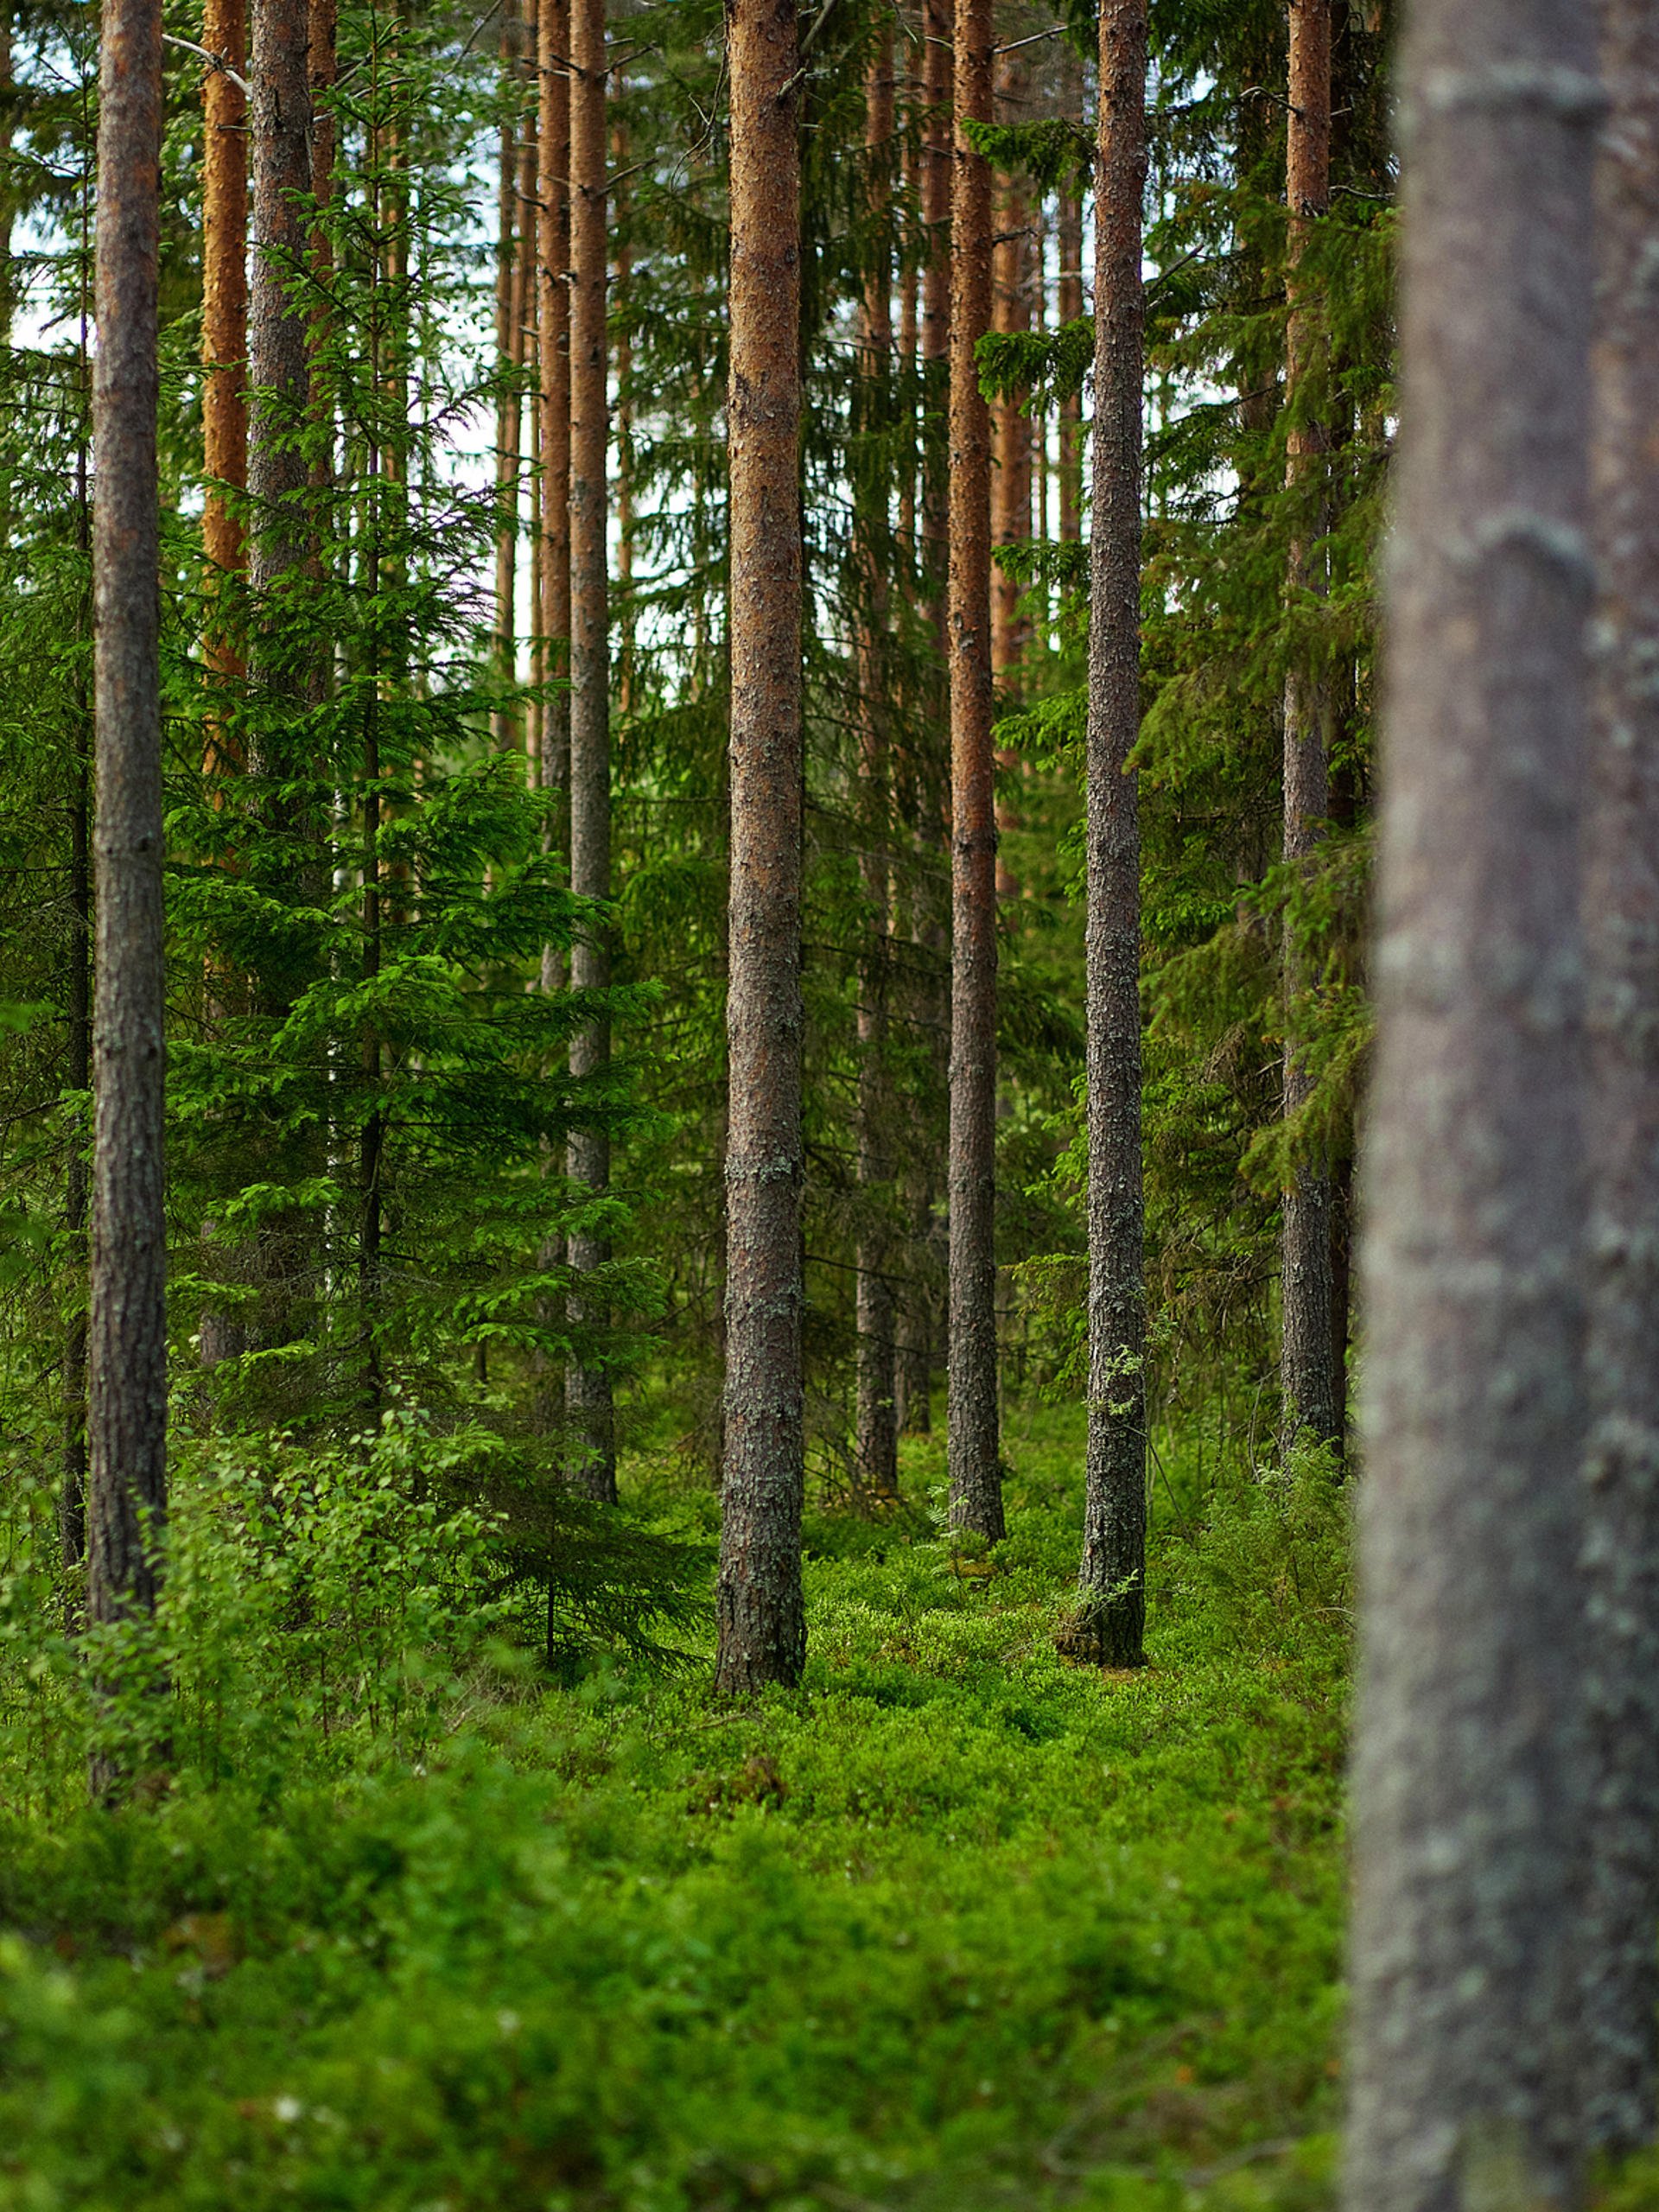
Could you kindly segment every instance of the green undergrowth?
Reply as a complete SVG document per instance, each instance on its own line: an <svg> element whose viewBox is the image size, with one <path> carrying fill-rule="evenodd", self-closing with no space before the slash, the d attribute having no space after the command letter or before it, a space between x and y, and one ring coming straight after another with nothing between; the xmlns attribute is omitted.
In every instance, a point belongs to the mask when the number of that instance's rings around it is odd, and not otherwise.
<svg viewBox="0 0 1659 2212"><path fill-rule="evenodd" d="M1054 1649L1078 1541L1080 1436L1075 1417L1048 1412L1012 1425L1008 1539L989 1560L956 1550L921 1507L892 1525L824 1515L809 1523L810 1658L804 1690L734 1711L709 1704L706 1671L619 1663L565 1687L474 1671L418 1762L366 1757L354 1770L175 1782L125 1813L4 1814L0 1871L0 2207L406 2212L786 2212L1071 2206L1127 2212L1325 2207L1335 2164L1343 1678L1347 1631L1344 1502L1319 1466L1198 1496L1172 1445L1146 1671L1109 1678L1062 1664ZM918 1439L904 1469L907 1496L925 1501L943 1477L938 1445ZM680 1535L707 1507L646 1496Z"/></svg>

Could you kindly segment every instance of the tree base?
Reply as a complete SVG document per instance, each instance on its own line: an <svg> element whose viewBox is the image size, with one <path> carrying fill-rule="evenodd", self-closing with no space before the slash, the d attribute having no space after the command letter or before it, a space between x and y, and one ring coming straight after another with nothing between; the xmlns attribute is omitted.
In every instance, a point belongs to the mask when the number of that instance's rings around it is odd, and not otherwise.
<svg viewBox="0 0 1659 2212"><path fill-rule="evenodd" d="M1135 1670L1144 1667L1144 1601L1138 1593L1135 1598L1085 1605L1059 1627L1055 1638L1055 1648L1061 1657L1073 1663L1116 1671Z"/></svg>

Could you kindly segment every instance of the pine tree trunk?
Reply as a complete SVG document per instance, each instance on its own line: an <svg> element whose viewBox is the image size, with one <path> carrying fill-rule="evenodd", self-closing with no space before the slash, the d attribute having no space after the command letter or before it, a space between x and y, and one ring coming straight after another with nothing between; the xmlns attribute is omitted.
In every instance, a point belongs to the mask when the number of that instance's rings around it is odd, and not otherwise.
<svg viewBox="0 0 1659 2212"><path fill-rule="evenodd" d="M522 404L514 375L519 365L518 291L519 227L517 194L520 162L519 131L511 113L499 124L498 149L495 327L497 371L503 382L497 403L495 474L497 506L494 574L494 656L496 681L511 687L516 674L516 607ZM515 78L516 7L508 0L502 15L499 51L501 91L505 98ZM491 738L497 749L506 750L512 742L513 714L505 702L492 710Z"/></svg>
<svg viewBox="0 0 1659 2212"><path fill-rule="evenodd" d="M602 901L610 898L610 816L608 593L607 132L604 0L572 0L570 13L570 551L571 570L569 776L571 885L578 895ZM570 1478L576 1490L603 1502L616 1502L613 1387L601 1357L577 1354L568 1370L567 1402L572 1429ZM569 1140L571 1179L602 1204L609 1177L609 1139L601 1129L582 1129ZM570 979L577 990L603 990L610 980L607 924L585 932L572 949ZM572 1041L572 1075L597 1077L610 1058L608 1023L599 1018ZM578 1276L605 1264L608 1241L594 1228L580 1228L569 1238L570 1265ZM601 1302L577 1292L569 1312L579 1335L602 1324Z"/></svg>
<svg viewBox="0 0 1659 2212"><path fill-rule="evenodd" d="M1379 1035L1363 1167L1366 1478L1360 1500L1361 1666L1354 1768L1351 2097L1345 2202L1353 2212L1446 2212L1453 2207L1572 2203L1582 2128L1574 1980L1585 1840L1580 1474L1587 1421L1579 859L1592 567L1586 533L1593 128L1599 101L1591 15L1573 0L1416 0L1402 60L1405 117L1401 422L1387 651L1376 984Z"/></svg>
<svg viewBox="0 0 1659 2212"><path fill-rule="evenodd" d="M570 384L569 264L569 173L570 148L569 0L540 0L537 256L541 344L543 605L540 620L548 679L562 679L568 671L570 629ZM543 721L540 772L543 790L564 794L569 785L569 694L562 686L546 702ZM550 994L562 987L563 959L556 947L543 949L541 987ZM565 843L563 824L556 821L551 832L557 845Z"/></svg>
<svg viewBox="0 0 1659 2212"><path fill-rule="evenodd" d="M540 289L537 266L537 194L539 169L538 108L533 105L523 118L518 132L518 159L515 200L515 233L512 298L514 360L531 391L527 404L522 392L517 401L514 430L515 480L511 494L515 567L513 679L519 679L517 630L518 541L524 527L524 505L529 499L527 603L530 611L527 675L534 682L539 632L541 545L537 518L539 411L533 395L539 373L537 322ZM520 66L527 84L537 87L537 27L533 0L527 0L520 31ZM540 748L532 702L515 705L508 721L508 741L512 750Z"/></svg>
<svg viewBox="0 0 1659 2212"><path fill-rule="evenodd" d="M973 349L991 322L992 195L989 166L968 142L964 124L991 119L993 33L991 0L957 0L955 27L950 322L949 617L950 620L953 912L949 1203L950 1206L949 1451L951 1523L995 1541L1005 1533L999 1446L995 1234L996 1030L996 922L990 593L989 423Z"/></svg>
<svg viewBox="0 0 1659 2212"><path fill-rule="evenodd" d="M998 180L993 269L993 327L1001 334L1029 332L1033 318L1031 229L1034 213L1029 186L1017 173ZM993 407L992 543L997 548L1024 541L1031 536L1032 487L1032 423L1017 397L997 399ZM1016 691L1019 668L1028 638L1028 626L1020 607L1023 587L997 567L992 578L992 662L998 691ZM1029 120L1030 86L1023 53L1006 56L1000 67L995 104L999 121L1013 124ZM1018 887L1003 885L1002 896L1017 895Z"/></svg>
<svg viewBox="0 0 1659 2212"><path fill-rule="evenodd" d="M947 400L951 307L952 89L951 49L953 26L950 0L924 0L923 127L920 213L929 244L923 269L920 346L928 406L942 410ZM948 474L939 441L933 439L924 459L923 535L940 662L948 663Z"/></svg>
<svg viewBox="0 0 1659 2212"><path fill-rule="evenodd" d="M73 1635L81 1618L86 1540L87 1414L86 1398L89 1159L79 1129L72 1136L66 1174L64 1222L68 1259L78 1281L70 1297L64 1342L62 1469L59 1517L60 1556L65 1573L65 1626ZM72 1092L86 1095L92 1084L92 781L94 720L83 670L75 676L74 759L70 798L69 930L65 997L67 1016L66 1083ZM89 473L90 410L86 409L91 374L83 314L77 392L83 404L75 456L77 549L90 569L92 524ZM91 589L81 599L78 637L84 641L93 634Z"/></svg>
<svg viewBox="0 0 1659 2212"><path fill-rule="evenodd" d="M1286 393L1292 413L1287 465L1290 490L1301 499L1287 565L1290 594L1323 590L1322 559L1309 544L1325 527L1321 492L1325 440L1322 425L1298 418L1298 401L1317 369L1320 340L1301 265L1311 224L1328 212L1331 117L1331 0L1290 0L1287 191L1291 229ZM1328 1163L1310 1161L1296 1168L1282 1198L1281 1280L1281 1389L1283 1442L1306 1429L1319 1440L1338 1440L1332 1348L1331 1188ZM1321 677L1304 665L1294 665L1285 686L1283 756L1283 855L1287 862L1306 865L1317 849L1329 810L1327 699ZM1284 931L1284 984L1288 1026L1284 1065L1284 1111L1289 1119L1305 1105L1312 1087L1295 1035L1297 1001L1314 980L1307 949L1288 916Z"/></svg>
<svg viewBox="0 0 1659 2212"><path fill-rule="evenodd" d="M324 219L333 203L337 126L331 99L337 76L338 0L308 0L308 76L312 110L311 152L311 192L319 217L310 237L310 265L316 293L309 323L309 399L318 437L309 474L314 491L321 492L333 482L335 467L334 401L320 362L331 325L327 299L332 289L334 259L333 238ZM313 700L319 703L327 694L333 679L332 652L326 647L318 655L313 675ZM316 572L320 580L325 574L325 550L320 537L316 548Z"/></svg>
<svg viewBox="0 0 1659 2212"><path fill-rule="evenodd" d="M948 397L950 314L951 70L952 16L947 0L923 0L920 211L929 245L922 271L919 346L925 405L931 417L943 413ZM898 1421L903 1433L930 1433L934 1363L940 1332L935 1162L941 1148L932 1113L924 1113L906 1183L910 1264L898 1325ZM948 770L940 749L924 742L916 756L918 879L912 934L919 955L915 1017L928 1045L932 1094L948 1097L949 1015L948 936L943 887L935 893L936 872L949 851ZM922 467L922 566L938 654L942 695L948 665L948 454L936 434L925 439ZM941 695L931 727L947 729L948 715Z"/></svg>
<svg viewBox="0 0 1659 2212"><path fill-rule="evenodd" d="M727 13L731 108L731 239L728 462L730 475L730 850L725 1443L716 1688L728 1696L799 1681L805 1655L799 1540L804 1486L802 1183L803 569L798 452L800 429L800 169L797 129L798 35L794 0L728 0Z"/></svg>
<svg viewBox="0 0 1659 2212"><path fill-rule="evenodd" d="M1659 707L1651 677L1659 643L1659 461L1652 443L1659 403L1659 308L1649 276L1659 244L1659 10L1651 0L1603 0L1603 76L1612 106L1603 132L1598 175L1599 274L1592 484L1601 578L1597 676L1586 826L1586 920L1591 1082L1587 1143L1591 1177L1590 1452L1586 1541L1592 1766L1590 1875L1585 1953L1586 2096L1592 2142L1622 2152L1652 2139L1656 2126L1656 2018L1659 2008Z"/></svg>
<svg viewBox="0 0 1659 2212"><path fill-rule="evenodd" d="M1100 107L1096 213L1096 340L1087 777L1087 1088L1090 1245L1088 1446L1079 1611L1065 1640L1068 1651L1107 1667L1142 1663L1145 1611L1146 1495L1145 1287L1141 1125L1140 855L1137 778L1128 765L1139 733L1143 359L1142 204L1147 167L1146 90L1148 32L1146 0L1107 0L1101 11Z"/></svg>
<svg viewBox="0 0 1659 2212"><path fill-rule="evenodd" d="M202 83L203 135L201 250L204 472L209 482L204 500L203 541L210 571L239 573L245 558L242 519L217 485L245 493L247 483L247 182L246 102L227 70L245 79L247 73L245 0L207 0L202 41L226 67L207 70ZM241 674L240 657L218 625L209 624L205 642L207 668L233 677ZM207 766L213 767L219 750L219 727L210 730Z"/></svg>
<svg viewBox="0 0 1659 2212"><path fill-rule="evenodd" d="M308 467L296 435L308 397L307 315L295 294L297 274L305 266L307 239L302 203L311 187L308 22L306 0L253 0L251 88L249 118L253 184L253 254L249 300L250 381L253 395L248 454L248 486L254 515L248 572L257 601L301 568L306 555ZM258 672L269 682L274 673L268 653Z"/></svg>
<svg viewBox="0 0 1659 2212"><path fill-rule="evenodd" d="M1082 200L1076 188L1067 187L1058 195L1057 221L1058 275L1056 304L1058 320L1062 327L1081 317L1084 311ZM1083 437L1080 394L1071 393L1060 402L1058 442L1058 534L1062 543L1077 543L1081 537ZM1062 111L1066 118L1081 122L1084 105L1081 63L1069 42L1065 44L1060 61Z"/></svg>
<svg viewBox="0 0 1659 2212"><path fill-rule="evenodd" d="M99 1625L155 1608L166 1503L167 1391L163 1155L165 1056L162 787L159 652L159 510L157 474L159 195L163 92L161 0L105 0L101 35L96 249L98 347L93 364L94 512L94 699L96 729L94 1109L89 1354L88 1618ZM120 1785L119 1760L102 1753L92 1761L92 1789L105 1796Z"/></svg>
<svg viewBox="0 0 1659 2212"><path fill-rule="evenodd" d="M615 466L620 648L617 688L618 703L626 716L636 706L635 677L637 614L633 599L634 466L633 338L627 320L632 268L632 249L626 230L626 204L624 192L619 189L613 198L614 236L613 296L619 318L615 345L617 403ZM627 137L620 116L612 124L613 172L619 174L629 168ZM623 98L624 86L617 83L616 99Z"/></svg>
<svg viewBox="0 0 1659 2212"><path fill-rule="evenodd" d="M886 639L889 617L887 561L887 474L866 468L855 492L855 566L859 601L860 864L867 918L859 986L857 1173L861 1228L856 1255L856 1391L855 1459L861 1487L874 1498L891 1497L897 1491L894 1310L885 1223L892 1169L887 1155L893 1103L887 1078L888 954L891 912ZM861 359L868 386L863 420L871 432L886 426L892 349L889 258L882 249L867 279L861 314ZM887 174L894 133L893 48L890 29L879 41L867 74L865 149L868 163L868 213L878 223L891 197Z"/></svg>
<svg viewBox="0 0 1659 2212"><path fill-rule="evenodd" d="M569 772L569 698L566 688L570 629L570 385L569 264L569 175L570 146L569 0L539 0L537 13L538 95L537 249L540 446L539 524L541 535L540 601L537 618L543 681L560 686L548 694L542 709L537 773L543 793L553 795L554 811L543 835L554 851L567 848L564 803ZM563 1380L550 1358L539 1362L535 1419L545 1433L563 1423ZM538 982L543 992L553 995L564 987L563 949L550 943L543 946ZM548 1239L537 1256L543 1273L561 1268L568 1255L563 1236ZM540 1319L550 1328L555 1318L551 1299L544 1302Z"/></svg>

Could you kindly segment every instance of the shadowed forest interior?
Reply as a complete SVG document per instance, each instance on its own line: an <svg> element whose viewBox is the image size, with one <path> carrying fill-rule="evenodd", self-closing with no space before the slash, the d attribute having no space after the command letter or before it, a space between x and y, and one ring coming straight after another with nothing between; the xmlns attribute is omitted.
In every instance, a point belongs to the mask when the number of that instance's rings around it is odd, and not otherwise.
<svg viewBox="0 0 1659 2212"><path fill-rule="evenodd" d="M0 2212L286 2206L368 2212L1518 2212L1659 2206L1659 3L1613 0L0 0Z"/></svg>

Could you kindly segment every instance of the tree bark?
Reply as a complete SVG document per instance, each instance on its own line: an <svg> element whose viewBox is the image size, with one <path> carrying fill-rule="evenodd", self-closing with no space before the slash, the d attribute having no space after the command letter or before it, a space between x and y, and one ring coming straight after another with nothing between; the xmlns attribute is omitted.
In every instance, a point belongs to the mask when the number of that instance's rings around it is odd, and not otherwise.
<svg viewBox="0 0 1659 2212"><path fill-rule="evenodd" d="M107 0L102 19L96 243L98 347L93 364L94 510L94 704L96 728L94 1104L89 1354L88 1616L99 1625L155 1608L166 1505L167 1403L163 1144L165 1083L162 796L159 654L159 517L157 474L159 202L163 91L161 0ZM118 1762L103 1756L93 1761L92 1788L105 1795L119 1784Z"/></svg>
<svg viewBox="0 0 1659 2212"><path fill-rule="evenodd" d="M922 471L921 560L938 660L940 694L948 666L948 481L944 444L931 428L947 401L950 322L951 72L952 17L948 0L924 0L920 211L929 242L922 274L918 336L925 423ZM931 1432L933 1369L940 1332L939 1268L936 1260L938 1134L928 1113L918 1133L906 1190L911 1262L899 1316L896 1380L899 1424L905 1433ZM945 859L949 848L948 775L941 746L924 741L916 754L918 887L912 910L912 937L919 951L916 1015L927 1043L933 1096L948 1095L948 935L942 887L936 896L934 862ZM949 728L943 695L931 723L942 732Z"/></svg>
<svg viewBox="0 0 1659 2212"><path fill-rule="evenodd" d="M632 713L637 702L635 688L637 613L633 596L634 465L633 346L628 315L632 264L625 190L619 188L613 198L613 296L619 318L615 345L617 394L616 448L616 493L619 621L620 638L617 687L618 703L625 715ZM620 174L629 167L628 142L623 121L618 117L612 124L611 144L613 172ZM617 99L623 98L624 84L617 82Z"/></svg>
<svg viewBox="0 0 1659 2212"><path fill-rule="evenodd" d="M802 1185L803 557L798 454L800 421L800 170L797 127L798 35L794 0L727 0L731 99L731 246L728 435L730 483L730 851L725 1444L716 1688L728 1696L799 1681L806 1647L799 1548L804 1484Z"/></svg>
<svg viewBox="0 0 1659 2212"><path fill-rule="evenodd" d="M1587 1600L1592 1820L1585 1956L1586 2096L1592 2142L1623 2152L1655 2135L1659 1903L1659 1370L1653 1355L1659 1319L1659 707L1651 675L1659 645L1659 466L1651 429L1659 414L1659 309L1649 276L1659 241L1659 10L1651 0L1603 0L1601 70L1611 103L1598 161L1598 314L1593 370L1592 497L1600 578L1596 679L1586 826L1586 923L1591 1085L1586 1136L1591 1181L1590 1437L1585 1559Z"/></svg>
<svg viewBox="0 0 1659 2212"><path fill-rule="evenodd" d="M570 146L569 0L540 0L537 252L541 342L543 604L540 620L548 680L561 680L568 671L570 629L570 385L569 264L569 176ZM548 697L543 719L540 777L543 790L562 794L569 791L569 696L562 686ZM556 947L543 950L541 984L550 993L561 988L563 962ZM550 833L562 842L563 825L555 821Z"/></svg>
<svg viewBox="0 0 1659 2212"><path fill-rule="evenodd" d="M334 257L333 238L325 220L333 201L337 124L332 102L337 74L338 0L308 0L308 76L312 112L311 148L311 193L317 217L310 236L310 265L315 294L309 321L308 398L317 439L309 472L313 489L320 493L333 482L335 467L334 400L321 362L331 323L328 299L333 288ZM319 704L333 683L332 655L325 650L318 654L313 673L313 697ZM325 572L321 542L317 548L316 573L321 580Z"/></svg>
<svg viewBox="0 0 1659 2212"><path fill-rule="evenodd" d="M948 1421L951 1524L995 1541L1005 1533L999 1446L995 1234L995 1125L996 1057L996 923L990 594L989 422L973 350L991 321L992 194L989 166L967 140L965 124L991 119L993 34L991 0L956 0L950 320L949 620L950 623L953 908L950 1092Z"/></svg>
<svg viewBox="0 0 1659 2212"><path fill-rule="evenodd" d="M1289 213L1289 308L1286 366L1286 403L1292 411L1287 445L1287 482L1300 505L1287 563L1289 594L1325 588L1319 562L1309 542L1325 530L1322 488L1326 441L1322 424L1298 418L1298 400L1318 372L1322 340L1302 266L1310 226L1330 210L1331 0L1290 0L1287 186ZM1308 1162L1296 1167L1282 1195L1281 1274L1281 1364L1282 1440L1287 1446L1304 1429L1321 1441L1338 1441L1332 1354L1330 1173L1327 1162ZM1305 868L1317 849L1330 807L1326 688L1318 672L1298 662L1287 676L1284 700L1283 777L1283 857ZM1306 1103L1312 1087L1295 1035L1298 1001L1314 980L1309 954L1289 916L1284 931L1284 987L1287 1022L1283 1076L1285 1114L1289 1119Z"/></svg>
<svg viewBox="0 0 1659 2212"><path fill-rule="evenodd" d="M1579 1478L1586 1424L1579 849L1592 568L1586 535L1593 126L1599 103L1591 11L1565 0L1416 0L1402 60L1406 138L1400 442L1389 591L1376 976L1379 1038L1363 1165L1366 1479L1361 1497L1361 1672L1354 1770L1351 2096L1345 2201L1354 2212L1440 2212L1480 2204L1573 2202L1580 2114L1574 1980L1584 1842Z"/></svg>
<svg viewBox="0 0 1659 2212"><path fill-rule="evenodd" d="M70 1264L79 1280L65 1324L62 1475L60 1506L60 1548L65 1578L65 1630L73 1634L81 1620L86 1541L87 1414L86 1400L89 1158L79 1128L72 1135L66 1174L64 1221ZM84 1096L91 1090L92 1058L92 779L95 724L83 671L75 676L74 753L70 798L69 943L66 995L67 1022L67 1081L69 1090ZM91 365L87 344L87 318L82 304L77 394L82 404L75 458L77 550L91 571L92 532L89 462ZM94 631L91 588L80 599L78 635L83 644Z"/></svg>
<svg viewBox="0 0 1659 2212"><path fill-rule="evenodd" d="M204 500L203 542L211 573L239 573L245 560L243 519L220 486L245 494L247 487L247 165L245 99L227 70L246 79L246 0L207 0L202 41L226 67L207 69L203 79L202 257L202 325L204 471L208 481ZM235 677L242 673L240 657L219 625L210 620L205 642L208 670ZM207 766L216 766L221 745L220 724L210 728Z"/></svg>
<svg viewBox="0 0 1659 2212"><path fill-rule="evenodd" d="M1084 312L1082 198L1075 188L1066 186L1058 193L1057 220L1058 272L1056 308L1061 327L1080 318ZM1080 393L1071 393L1060 402L1058 442L1058 530L1061 542L1073 544L1080 540L1084 449ZM1081 63L1068 41L1060 57L1062 109L1067 118L1082 122L1084 104Z"/></svg>
<svg viewBox="0 0 1659 2212"><path fill-rule="evenodd" d="M1144 1227L1141 1129L1140 852L1137 777L1128 765L1139 734L1144 296L1141 268L1148 30L1146 0L1108 0L1101 13L1099 147L1096 207L1096 339L1087 779L1087 1089L1090 1246L1088 1444L1079 1611L1066 1637L1066 1649L1104 1666L1142 1664L1145 1611L1146 1451Z"/></svg>
<svg viewBox="0 0 1659 2212"><path fill-rule="evenodd" d="M308 13L305 0L253 0L252 69L249 124L252 160L254 250L249 300L250 379L253 397L247 466L254 534L249 550L250 582L257 601L268 595L302 567L307 550L308 467L298 435L308 396L307 315L298 293L305 265L307 233L303 206L311 184ZM259 672L268 679L272 672L268 657Z"/></svg>
<svg viewBox="0 0 1659 2212"><path fill-rule="evenodd" d="M855 493L855 573L860 601L858 639L860 868L867 917L859 981L857 1176L861 1205L856 1267L856 1390L855 1457L861 1488L874 1499L897 1494L894 1310L886 1219L893 1171L889 1154L893 1102L887 1077L888 956L891 916L886 639L888 625L887 475L865 465ZM866 82L867 213L878 225L889 202L895 113L893 32L884 28L869 65ZM862 419L872 432L885 425L892 365L891 260L882 246L867 278L861 312L861 362L868 389Z"/></svg>
<svg viewBox="0 0 1659 2212"><path fill-rule="evenodd" d="M571 680L569 729L571 889L586 899L609 900L611 830L608 613L607 115L604 0L572 0L570 10L570 440ZM612 1384L602 1358L575 1357L567 1374L567 1407L572 1424L570 1481L584 1495L613 1503L617 1497ZM609 1140L602 1130L590 1128L572 1134L569 1167L573 1182L602 1205L609 1178ZM571 950L571 980L577 990L603 991L611 979L607 922L586 931ZM572 1041L570 1067L575 1077L597 1077L609 1060L609 1023L599 1016ZM595 1227L582 1227L569 1237L570 1265L578 1276L602 1266L609 1255L608 1239ZM604 1319L599 1301L578 1290L570 1301L570 1318L579 1331L593 1331Z"/></svg>
<svg viewBox="0 0 1659 2212"><path fill-rule="evenodd" d="M1027 181L1018 173L999 179L993 253L993 327L1000 334L1029 332L1033 320L1033 199ZM1032 423L1016 397L1004 397L993 405L992 543L996 548L1027 540L1032 536ZM1017 690L1018 672L1028 639L1029 625L1020 607L1024 587L997 568L992 578L992 670L1000 692ZM1023 53L1014 53L1001 62L995 103L1000 120L1014 124L1028 119L1030 82ZM1004 883L1001 895L1017 895L1018 887Z"/></svg>
<svg viewBox="0 0 1659 2212"><path fill-rule="evenodd" d="M498 149L495 323L497 370L502 382L497 404L495 478L497 504L494 574L494 652L496 681L511 687L516 676L516 602L523 406L516 374L522 360L518 291L520 221L517 194L521 157L518 125L510 111L499 124ZM512 0L503 10L499 44L500 90L505 99L516 79L519 26ZM512 743L513 713L504 702L492 711L492 741L499 751Z"/></svg>

